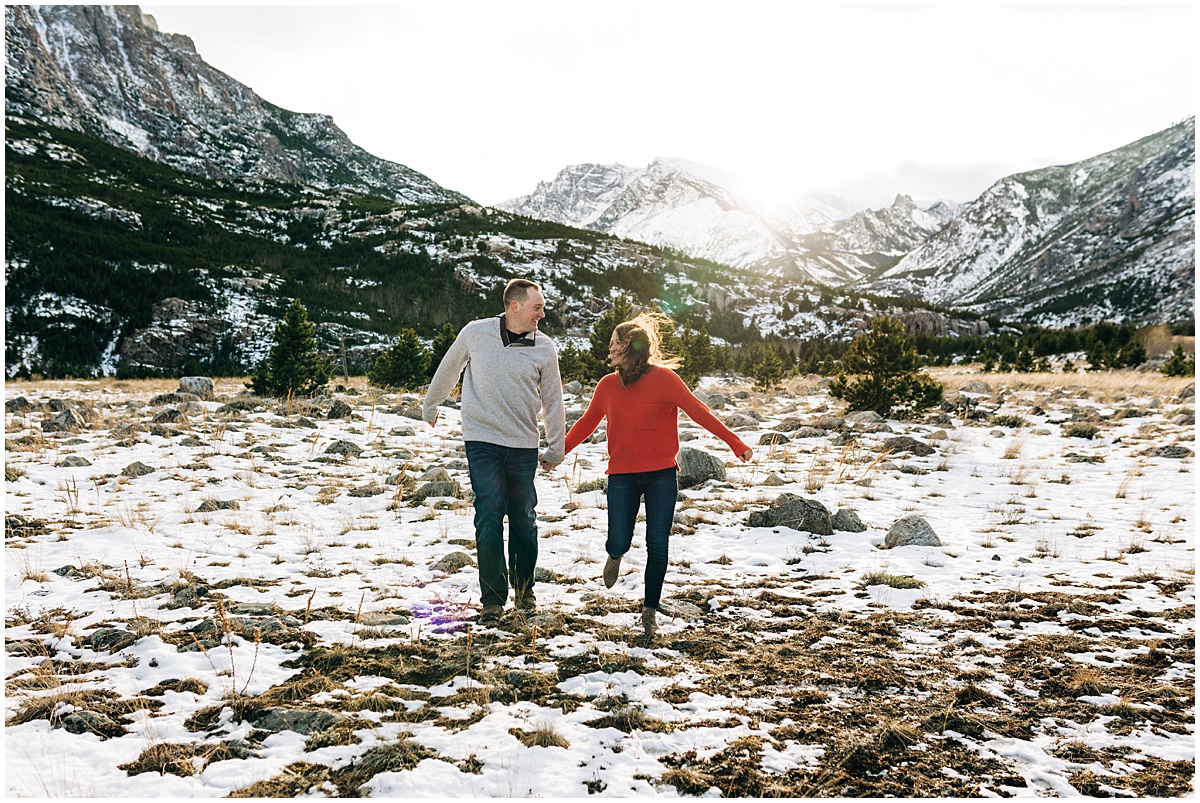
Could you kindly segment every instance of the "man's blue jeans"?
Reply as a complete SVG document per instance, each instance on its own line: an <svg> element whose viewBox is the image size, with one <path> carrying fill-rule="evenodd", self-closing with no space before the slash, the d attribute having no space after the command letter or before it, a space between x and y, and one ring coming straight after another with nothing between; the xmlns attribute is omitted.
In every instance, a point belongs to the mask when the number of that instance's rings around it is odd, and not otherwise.
<svg viewBox="0 0 1200 803"><path fill-rule="evenodd" d="M474 494L476 542L482 604L504 606L508 595L509 577L516 595L532 590L538 551L535 508L537 501L534 480L538 463L537 448L512 448L479 441L466 441L465 446L471 483ZM503 521L506 514L509 521L508 557L506 562L504 547Z"/></svg>
<svg viewBox="0 0 1200 803"><path fill-rule="evenodd" d="M608 478L607 500L608 506L608 533L606 548L611 557L620 558L630 549L636 519L644 497L646 510L646 533L647 553L644 606L648 608L658 608L668 562L669 540L678 493L677 468L673 467L649 472L610 474Z"/></svg>

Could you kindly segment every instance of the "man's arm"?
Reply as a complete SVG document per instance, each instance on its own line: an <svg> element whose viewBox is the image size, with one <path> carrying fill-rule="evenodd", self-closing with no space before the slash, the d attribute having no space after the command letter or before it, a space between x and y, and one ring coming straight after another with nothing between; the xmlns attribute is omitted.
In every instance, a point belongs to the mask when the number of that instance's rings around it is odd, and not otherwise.
<svg viewBox="0 0 1200 803"><path fill-rule="evenodd" d="M442 359L429 385L422 407L422 418L432 426L436 423L438 416L438 406L449 397L470 358L470 351L467 341L467 330L465 326Z"/></svg>
<svg viewBox="0 0 1200 803"><path fill-rule="evenodd" d="M542 372L539 388L545 424L547 446L540 459L544 468L551 468L562 462L565 456L564 445L566 428L565 421L565 410L562 386L556 350L551 361Z"/></svg>

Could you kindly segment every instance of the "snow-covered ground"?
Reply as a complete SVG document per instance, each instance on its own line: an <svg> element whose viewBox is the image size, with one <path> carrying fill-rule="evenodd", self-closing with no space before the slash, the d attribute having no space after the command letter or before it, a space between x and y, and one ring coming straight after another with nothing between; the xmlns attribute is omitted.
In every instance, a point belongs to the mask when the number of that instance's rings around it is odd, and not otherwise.
<svg viewBox="0 0 1200 803"><path fill-rule="evenodd" d="M9 382L6 388L5 791L8 796L97 797L285 796L494 797L616 795L846 796L1181 795L1194 793L1194 405L1190 382L1146 374L1001 377L941 372L951 397L994 415L968 418L965 405L919 422L836 422L846 411L811 378L767 397L737 383L705 382L729 399L718 411L757 452L751 464L738 464L723 444L683 418L684 443L725 460L727 476L682 490L658 636L649 643L639 629L644 545L637 540L612 591L600 582L605 531L604 442L586 443L559 468L538 478L541 571L536 614L506 613L498 628L480 628L469 487L456 409L445 409L435 429L404 414L418 400L357 387L334 396L352 407L351 417L326 418L333 401L247 404L236 381L218 382L216 401L153 399L176 388L166 382ZM785 492L856 513L866 530L824 534L747 523ZM883 547L892 522L911 513L926 520L943 545ZM89 419L77 432L44 432L52 401ZM419 496L439 476L459 485L459 496ZM785 430L791 442L759 446L763 433Z"/></svg>

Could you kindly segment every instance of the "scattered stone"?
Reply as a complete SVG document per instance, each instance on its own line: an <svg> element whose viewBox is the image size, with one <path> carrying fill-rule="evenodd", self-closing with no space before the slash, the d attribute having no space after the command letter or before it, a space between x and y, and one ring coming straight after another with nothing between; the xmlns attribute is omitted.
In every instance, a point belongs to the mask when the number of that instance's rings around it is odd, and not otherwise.
<svg viewBox="0 0 1200 803"><path fill-rule="evenodd" d="M138 461L127 465L122 471L122 475L129 477L139 477L154 473L157 469Z"/></svg>
<svg viewBox="0 0 1200 803"><path fill-rule="evenodd" d="M910 453L916 456L927 456L934 453L934 448L928 444L909 436L899 436L885 439L880 447L882 451L894 453Z"/></svg>
<svg viewBox="0 0 1200 803"><path fill-rule="evenodd" d="M1139 453L1139 456L1146 456L1181 459L1194 456L1194 452L1188 448L1178 445L1170 445L1151 449Z"/></svg>
<svg viewBox="0 0 1200 803"><path fill-rule="evenodd" d="M703 619L704 615L704 611L693 603L682 600L667 598L661 600L659 609L662 614L670 617L684 619L690 621L697 621Z"/></svg>
<svg viewBox="0 0 1200 803"><path fill-rule="evenodd" d="M179 384L178 393L183 393L192 394L201 399L207 401L212 401L215 396L215 385L212 379L205 377L193 376L179 378Z"/></svg>
<svg viewBox="0 0 1200 803"><path fill-rule="evenodd" d="M110 738L123 735L126 731L120 724L110 717L101 713L84 710L77 710L67 714L59 720L63 729L72 734L94 733L104 738Z"/></svg>
<svg viewBox="0 0 1200 803"><path fill-rule="evenodd" d="M240 510L240 504L234 500L225 501L221 500L205 499L196 509L196 513L208 513L223 510Z"/></svg>
<svg viewBox="0 0 1200 803"><path fill-rule="evenodd" d="M1071 452L1064 454L1064 458L1067 462L1076 463L1086 463L1093 464L1105 462L1105 458L1100 455L1087 455Z"/></svg>
<svg viewBox="0 0 1200 803"><path fill-rule="evenodd" d="M758 421L749 414L740 412L736 412L726 417L723 422L729 429L744 428L757 428Z"/></svg>
<svg viewBox="0 0 1200 803"><path fill-rule="evenodd" d="M851 412L844 419L846 423L853 424L864 424L862 425L882 423L886 420L876 412L868 410L864 411Z"/></svg>
<svg viewBox="0 0 1200 803"><path fill-rule="evenodd" d="M353 412L353 408L345 402L336 398L326 416L329 419L343 419L350 418Z"/></svg>
<svg viewBox="0 0 1200 803"><path fill-rule="evenodd" d="M792 436L794 439L822 437L826 436L827 430L809 426L805 426L797 429L792 432Z"/></svg>
<svg viewBox="0 0 1200 803"><path fill-rule="evenodd" d="M258 729L271 732L291 731L303 734L309 734L328 729L346 720L346 717L328 712L284 707L276 707L247 712L247 719Z"/></svg>
<svg viewBox="0 0 1200 803"><path fill-rule="evenodd" d="M969 383L961 389L963 392L977 394L991 394L992 390L989 384L980 380L976 380Z"/></svg>
<svg viewBox="0 0 1200 803"><path fill-rule="evenodd" d="M416 433L414 428L409 426L402 426L400 427L396 427L391 430L389 434L394 437L414 437Z"/></svg>
<svg viewBox="0 0 1200 803"><path fill-rule="evenodd" d="M786 481L776 473L774 471L764 479L762 484L765 486L772 487L780 486L786 484Z"/></svg>
<svg viewBox="0 0 1200 803"><path fill-rule="evenodd" d="M52 418L42 422L42 432L78 432L86 427L86 419L81 413L73 409L67 409Z"/></svg>
<svg viewBox="0 0 1200 803"><path fill-rule="evenodd" d="M476 565L471 557L465 552L454 552L447 555L439 560L430 567L432 571L452 574L466 567Z"/></svg>
<svg viewBox="0 0 1200 803"><path fill-rule="evenodd" d="M747 519L747 525L753 527L766 527L785 526L800 531L810 532L821 535L829 535L833 533L832 518L827 510L818 500L803 498L791 493L784 493L777 498L772 507L766 510L752 512Z"/></svg>
<svg viewBox="0 0 1200 803"><path fill-rule="evenodd" d="M422 411L420 407L409 407L402 410L399 414L404 417L420 421L424 420L423 419ZM445 402L441 406L448 406Z"/></svg>
<svg viewBox="0 0 1200 803"><path fill-rule="evenodd" d="M885 548L891 549L896 547L913 545L924 546L942 546L942 542L925 519L915 514L911 514L894 521L885 539Z"/></svg>
<svg viewBox="0 0 1200 803"><path fill-rule="evenodd" d="M78 468L89 467L92 463L81 456L71 455L56 463L56 467Z"/></svg>
<svg viewBox="0 0 1200 803"><path fill-rule="evenodd" d="M785 434L778 432L769 432L763 434L759 440L759 445L778 445L790 443L791 439Z"/></svg>
<svg viewBox="0 0 1200 803"><path fill-rule="evenodd" d="M690 488L709 480L725 481L727 476L724 464L715 456L705 451L689 447L682 447L679 453L679 473L678 482L680 488Z"/></svg>
<svg viewBox="0 0 1200 803"><path fill-rule="evenodd" d="M366 627L387 627L402 626L410 624L411 620L409 616L403 614L384 611L363 613L359 619L359 624Z"/></svg>
<svg viewBox="0 0 1200 803"><path fill-rule="evenodd" d="M832 518L832 526L834 530L846 532L863 532L867 529L856 512L848 508L839 508L837 512Z"/></svg>
<svg viewBox="0 0 1200 803"><path fill-rule="evenodd" d="M31 403L23 396L19 396L6 402L5 407L6 412L11 412L18 415L22 415L42 408L41 404L35 405Z"/></svg>
<svg viewBox="0 0 1200 803"><path fill-rule="evenodd" d="M376 496L386 492L386 488L373 482L366 485L357 487L350 490L347 495L354 498L364 498Z"/></svg>
<svg viewBox="0 0 1200 803"><path fill-rule="evenodd" d="M462 487L456 482L429 482L419 487L406 497L412 505L433 497L447 497L462 498Z"/></svg>
<svg viewBox="0 0 1200 803"><path fill-rule="evenodd" d="M839 430L844 424L844 419L840 417L831 415L825 415L811 422L811 426L828 431Z"/></svg>
<svg viewBox="0 0 1200 803"><path fill-rule="evenodd" d="M142 693L146 696L162 696L168 691L180 693L193 693L199 695L207 694L208 686L202 680L195 678L188 678L182 679L172 678L163 681Z"/></svg>
<svg viewBox="0 0 1200 803"><path fill-rule="evenodd" d="M718 391L710 391L706 393L705 403L712 410L718 410L723 408L728 402L727 397L722 393Z"/></svg>
<svg viewBox="0 0 1200 803"><path fill-rule="evenodd" d="M802 420L794 417L790 417L781 420L774 430L781 432L792 432L806 426Z"/></svg>
<svg viewBox="0 0 1200 803"><path fill-rule="evenodd" d="M567 394L577 395L583 393L583 386L581 382L577 380L573 380L563 385L563 392Z"/></svg>
<svg viewBox="0 0 1200 803"><path fill-rule="evenodd" d="M325 454L338 454L346 456L359 456L364 450L356 444L347 440L338 440L333 443L325 450Z"/></svg>
<svg viewBox="0 0 1200 803"><path fill-rule="evenodd" d="M134 633L116 628L100 628L93 632L89 639L92 648L98 652L114 653L132 645L138 640L138 636Z"/></svg>
<svg viewBox="0 0 1200 803"><path fill-rule="evenodd" d="M438 466L434 466L426 470L421 476L417 478L417 482L454 482L449 473L445 468Z"/></svg>
<svg viewBox="0 0 1200 803"><path fill-rule="evenodd" d="M152 423L157 424L178 423L187 419L177 408L170 408L158 414L152 419Z"/></svg>
<svg viewBox="0 0 1200 803"><path fill-rule="evenodd" d="M948 434L945 430L939 429L926 436L926 440L935 441L947 440L949 438Z"/></svg>
<svg viewBox="0 0 1200 803"><path fill-rule="evenodd" d="M930 470L925 468L909 464L905 464L899 468L900 473L912 475L925 475L930 473Z"/></svg>

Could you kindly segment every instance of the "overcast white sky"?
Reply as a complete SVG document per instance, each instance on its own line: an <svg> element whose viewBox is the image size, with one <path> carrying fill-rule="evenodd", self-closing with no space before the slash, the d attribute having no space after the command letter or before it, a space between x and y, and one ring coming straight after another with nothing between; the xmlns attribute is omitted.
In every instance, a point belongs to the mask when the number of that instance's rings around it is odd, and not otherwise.
<svg viewBox="0 0 1200 803"><path fill-rule="evenodd" d="M409 166L488 205L529 192L570 163L597 162L644 166L658 156L679 157L739 173L768 191L832 189L861 204L886 205L900 191L920 200L971 200L1003 175L1085 159L1168 127L1196 112L1196 12L1192 6L888 6L813 7L801 2L621 0L422 0L384 5L147 5L162 31L190 35L202 57L274 104L296 111L329 113L353 141L375 155Z"/></svg>

